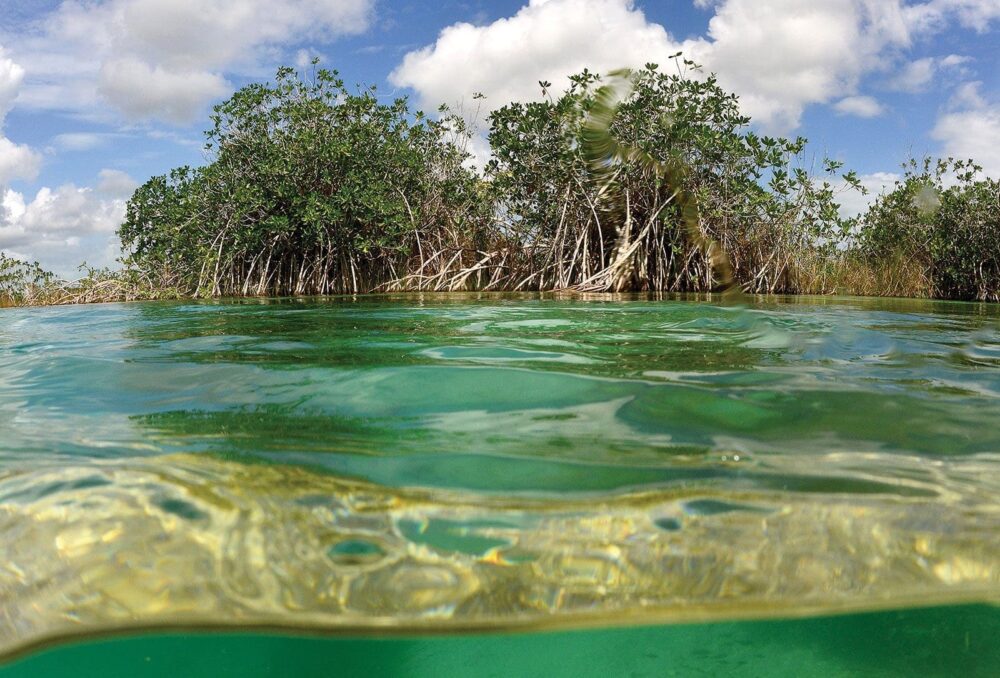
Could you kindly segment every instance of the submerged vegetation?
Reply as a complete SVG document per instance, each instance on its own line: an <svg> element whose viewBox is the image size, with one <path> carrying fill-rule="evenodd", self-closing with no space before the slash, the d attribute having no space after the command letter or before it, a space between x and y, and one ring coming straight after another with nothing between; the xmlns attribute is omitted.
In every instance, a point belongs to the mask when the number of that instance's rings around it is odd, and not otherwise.
<svg viewBox="0 0 1000 678"><path fill-rule="evenodd" d="M802 159L807 140L762 136L754 133L735 96L678 54L671 70L652 65L604 78L586 71L571 78L568 90L556 94L542 81L542 100L507 104L488 115L490 157L478 172L468 151L476 133L445 107L434 117L411 111L405 98L383 104L373 88L353 93L336 72L316 68L305 80L291 68L280 69L273 84L249 84L214 109L206 146L211 162L200 168L182 167L148 181L134 193L119 233L126 256L121 271L91 271L78 283L62 283L36 266L0 258L0 305L185 296L301 295L400 290L710 291L737 287L748 293L842 293L1000 300L1000 185L972 163L946 160L909 164L905 177L858 218L843 219L837 201L838 190L862 190L856 175L829 159L812 168Z"/></svg>

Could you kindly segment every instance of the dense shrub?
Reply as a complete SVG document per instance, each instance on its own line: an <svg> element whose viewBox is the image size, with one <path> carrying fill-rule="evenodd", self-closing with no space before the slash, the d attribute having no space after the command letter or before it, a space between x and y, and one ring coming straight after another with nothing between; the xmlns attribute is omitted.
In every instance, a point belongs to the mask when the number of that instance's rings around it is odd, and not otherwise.
<svg viewBox="0 0 1000 678"><path fill-rule="evenodd" d="M197 294L287 294L367 291L408 272L414 265L425 272L437 265L426 257L449 245L444 241L471 242L482 206L474 173L462 165L467 156L452 140L465 134L461 120L446 115L435 121L410 112L404 99L382 104L373 89L351 94L334 72L319 69L307 82L290 69L279 70L275 84L251 84L215 108L207 138L213 161L202 169L183 168L150 180L135 193L120 231L123 246L131 251L129 265L150 270Z"/></svg>
<svg viewBox="0 0 1000 678"><path fill-rule="evenodd" d="M31 298L33 290L43 287L53 278L52 274L46 271L36 262L28 262L12 257L0 252L0 307L21 305Z"/></svg>
<svg viewBox="0 0 1000 678"><path fill-rule="evenodd" d="M896 259L904 259L914 263L931 286L930 294L936 297L1000 301L1000 182L982 177L982 170L970 161L938 160L926 159L922 163L912 162L907 165L904 177L890 191L879 197L860 221L856 247L860 255L871 265Z"/></svg>
<svg viewBox="0 0 1000 678"><path fill-rule="evenodd" d="M805 143L750 134L736 97L723 91L713 76L690 78L681 72L692 64L680 61L677 73L667 74L652 64L637 73L620 74L608 85L588 71L572 78L570 88L556 99L507 105L490 115L492 159L483 178L467 168L461 143L470 137L461 120L446 113L435 120L410 112L404 99L381 105L373 89L352 95L334 72L319 70L307 81L290 69L280 69L275 84L251 84L215 108L207 138L212 161L201 169L182 168L150 180L135 193L120 233L130 266L157 283L202 294L288 294L368 291L383 286L417 289L479 289L706 290L720 283L719 261L732 261L737 279L752 291L792 291L796 253L830 239L840 226L831 188L790 164ZM623 152L594 163L602 138ZM604 111L605 127L593 125L598 108ZM608 104L617 87L624 100Z"/></svg>
<svg viewBox="0 0 1000 678"><path fill-rule="evenodd" d="M654 64L602 78L586 71L571 78L567 91L555 94L542 82L543 100L505 105L489 115L491 157L482 175L471 169L465 149L472 136L462 120L443 109L434 119L410 110L405 98L382 104L373 89L350 92L336 73L318 68L305 80L290 68L279 69L275 83L249 85L215 108L206 146L211 160L202 168L182 167L150 180L134 193L119 233L126 256L121 272L97 271L70 285L54 283L39 269L0 259L0 301L129 299L184 295L318 294L396 289L703 291L737 286L751 293L841 292L997 299L1000 288L998 186L967 163L912 164L903 180L856 222L839 218L834 185L858 186L857 176L826 160L815 173L800 162L806 140L761 136L752 132L735 96L678 54L668 72Z"/></svg>
<svg viewBox="0 0 1000 678"><path fill-rule="evenodd" d="M736 96L722 90L714 76L688 78L682 68L697 68L686 60L676 72L666 73L653 63L640 71L619 73L620 83L605 84L588 71L572 78L568 91L547 101L510 104L491 114L490 143L494 156L487 168L505 230L516 233L536 260L526 267L531 273L514 286L634 290L702 290L714 288L718 273L708 260L706 243L717 243L728 256L735 277L747 291L795 291L795 259L804 252L838 240L845 224L839 217L832 187L793 164L806 140L761 137L748 130L750 119L741 113ZM622 99L606 107L601 101L617 94ZM833 175L839 164L827 163L824 169ZM603 129L595 129L594 120L603 120Z"/></svg>
<svg viewBox="0 0 1000 678"><path fill-rule="evenodd" d="M11 306L50 305L179 298L184 296L184 291L163 284L163 279L152 280L144 276L140 270L132 268L120 269L95 269L84 264L80 267L82 274L77 280L66 280L44 269L36 262L29 262L7 256L0 252L0 307Z"/></svg>

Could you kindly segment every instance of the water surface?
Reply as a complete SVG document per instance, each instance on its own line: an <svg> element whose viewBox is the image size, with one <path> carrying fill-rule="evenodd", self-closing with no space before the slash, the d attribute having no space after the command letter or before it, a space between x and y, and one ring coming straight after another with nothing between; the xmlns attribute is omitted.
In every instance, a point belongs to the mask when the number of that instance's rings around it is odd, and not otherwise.
<svg viewBox="0 0 1000 678"><path fill-rule="evenodd" d="M254 634L159 634L100 640L60 647L31 656L0 669L1 678L62 678L71 666L73 678L178 678L274 678L328 678L332 676L395 676L401 678L523 677L528 678L601 678L623 676L634 678L765 676L772 678L893 678L932 677L995 678L1000 672L1000 607L967 606L885 612L823 618L642 627L510 635L457 635L426 637L312 637Z"/></svg>
<svg viewBox="0 0 1000 678"><path fill-rule="evenodd" d="M0 569L0 654L56 637L117 629L223 626L405 632L538 628L779 617L945 603L995 603L1000 597L1000 316L994 307L951 303L812 299L725 305L692 301L602 297L579 299L467 296L112 305L0 311L0 532L6 536Z"/></svg>

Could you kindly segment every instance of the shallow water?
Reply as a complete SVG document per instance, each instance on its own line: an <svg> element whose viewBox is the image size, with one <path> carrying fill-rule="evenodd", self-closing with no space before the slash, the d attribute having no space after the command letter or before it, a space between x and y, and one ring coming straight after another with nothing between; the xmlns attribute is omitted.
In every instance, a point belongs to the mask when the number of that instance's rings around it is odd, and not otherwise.
<svg viewBox="0 0 1000 678"><path fill-rule="evenodd" d="M627 628L518 635L488 635L388 638L315 638L253 634L162 634L92 642L43 652L0 669L1 678L59 678L70 674L75 678L221 678L245 678L359 676L392 676L402 678L534 677L543 678L674 677L767 676L773 678L833 678L840 677L893 678L932 677L995 678L1000 672L1000 607L951 607L826 618Z"/></svg>
<svg viewBox="0 0 1000 678"><path fill-rule="evenodd" d="M0 533L6 536L0 567L0 655L51 638L130 628L263 626L366 633L540 628L778 617L949 603L996 603L1000 596L1000 315L994 307L962 304L817 299L726 305L679 300L465 296L280 302L132 304L0 311Z"/></svg>

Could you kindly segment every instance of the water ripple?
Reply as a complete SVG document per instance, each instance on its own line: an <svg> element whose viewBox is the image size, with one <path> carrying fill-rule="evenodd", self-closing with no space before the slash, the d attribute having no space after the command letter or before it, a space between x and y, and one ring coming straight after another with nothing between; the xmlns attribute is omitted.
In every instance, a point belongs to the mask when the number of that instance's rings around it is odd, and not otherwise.
<svg viewBox="0 0 1000 678"><path fill-rule="evenodd" d="M1000 312L989 306L920 302L815 299L758 302L745 307L619 297L575 299L460 295L352 300L165 303L0 311L0 518L6 544L0 564L0 653L46 636L140 625L262 625L416 629L502 627L797 614L827 610L1000 598L1000 480Z"/></svg>

